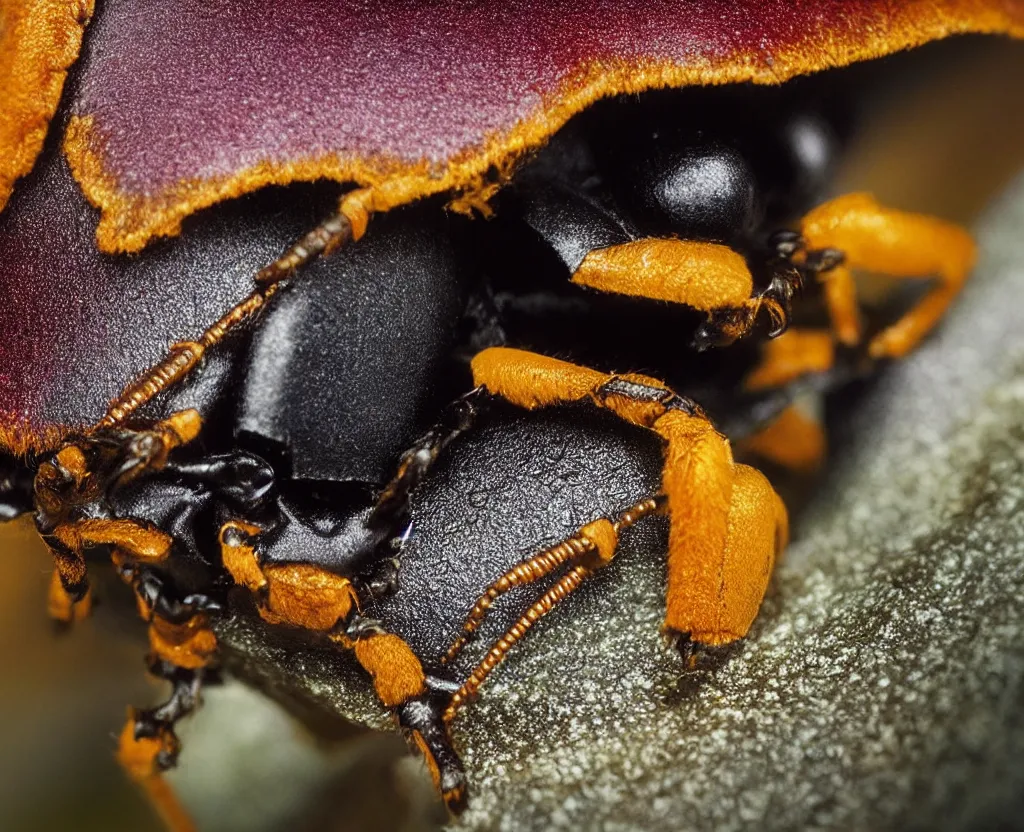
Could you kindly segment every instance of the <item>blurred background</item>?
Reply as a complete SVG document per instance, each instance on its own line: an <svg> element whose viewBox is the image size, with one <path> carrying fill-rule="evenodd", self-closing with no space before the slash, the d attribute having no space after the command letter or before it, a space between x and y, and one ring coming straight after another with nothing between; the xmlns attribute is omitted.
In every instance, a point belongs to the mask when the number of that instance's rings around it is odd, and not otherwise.
<svg viewBox="0 0 1024 832"><path fill-rule="evenodd" d="M0 525L0 802L0 829L23 832L38 830L157 830L161 828L145 802L116 767L112 752L128 706L159 702L165 691L144 675L145 636L141 623L100 603L95 615L69 633L58 632L44 614L50 564L28 521ZM176 780L204 830L430 829L444 820L424 773L397 736L334 727L313 733L259 693L230 682L205 694L205 707L181 731L186 750ZM884 70L872 69L872 100L843 170L838 190L871 190L888 205L931 213L968 224L1024 163L1024 43L972 37L929 46L913 54L886 59Z"/></svg>

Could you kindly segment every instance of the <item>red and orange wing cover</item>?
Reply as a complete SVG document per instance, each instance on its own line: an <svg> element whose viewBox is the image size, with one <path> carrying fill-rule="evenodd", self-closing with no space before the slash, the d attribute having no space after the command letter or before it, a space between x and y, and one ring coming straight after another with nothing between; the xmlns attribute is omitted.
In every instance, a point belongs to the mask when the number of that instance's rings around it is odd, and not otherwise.
<svg viewBox="0 0 1024 832"><path fill-rule="evenodd" d="M123 384L159 357L171 341L199 330L222 311L228 296L241 297L243 280L216 257L175 265L172 247L164 277L140 276L145 258L113 258L99 254L137 252L158 237L177 235L186 216L216 203L271 185L326 178L376 187L380 207L393 207L437 192L476 193L489 171L508 172L519 156L542 143L570 117L601 97L659 87L735 82L778 83L792 76L883 55L963 31L1024 35L1024 0L560 0L396 0L392 2L357 0L104 0L87 28L92 0L0 0L0 208L33 165L80 42L81 62L72 70L58 117L63 136L53 136L38 170L19 184L0 218L0 448L50 448L62 432L94 421ZM189 296L175 313L153 312L181 292Z"/></svg>

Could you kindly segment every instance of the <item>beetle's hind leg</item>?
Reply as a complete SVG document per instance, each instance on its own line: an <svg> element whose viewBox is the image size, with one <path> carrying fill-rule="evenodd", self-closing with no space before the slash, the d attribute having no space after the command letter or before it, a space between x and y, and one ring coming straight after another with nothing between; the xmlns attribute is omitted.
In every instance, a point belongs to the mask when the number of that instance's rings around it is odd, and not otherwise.
<svg viewBox="0 0 1024 832"><path fill-rule="evenodd" d="M837 335L845 344L854 344L861 340L854 286L849 269L866 269L899 278L938 278L938 285L900 319L873 337L868 345L868 353L875 359L901 357L914 348L941 318L967 278L976 256L976 247L970 235L960 226L929 216L893 210L880 205L869 194L853 193L839 197L812 210L802 220L798 245L794 253L805 269L818 274L825 283L826 299Z"/></svg>
<svg viewBox="0 0 1024 832"><path fill-rule="evenodd" d="M610 410L630 422L657 432L665 442L662 488L670 520L665 632L697 645L721 645L743 638L756 615L777 557L788 538L788 517L780 499L759 471L733 462L730 445L693 402L677 395L656 380L636 375L609 375L531 353L505 348L491 348L478 354L472 364L475 382L514 404L529 409L582 400Z"/></svg>

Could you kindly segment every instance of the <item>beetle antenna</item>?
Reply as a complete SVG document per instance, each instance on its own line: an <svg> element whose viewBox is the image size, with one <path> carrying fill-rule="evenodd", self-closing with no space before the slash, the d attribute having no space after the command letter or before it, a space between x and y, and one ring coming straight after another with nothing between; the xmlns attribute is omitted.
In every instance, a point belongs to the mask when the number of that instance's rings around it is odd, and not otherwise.
<svg viewBox="0 0 1024 832"><path fill-rule="evenodd" d="M329 255L339 247L359 237L365 222L350 219L345 210L340 210L328 217L291 246L276 260L259 270L254 277L256 288L247 298L233 307L204 332L197 340L180 342L172 346L167 356L126 387L92 430L115 427L169 386L176 384L192 370L208 349L220 343L229 332L255 315L290 276L316 258ZM351 202L352 194L362 193L357 190L343 199L343 209Z"/></svg>
<svg viewBox="0 0 1024 832"><path fill-rule="evenodd" d="M484 618L493 600L513 586L532 582L551 573L560 565L567 562L579 561L554 583L492 647L463 684L452 696L444 715L445 721L450 721L461 707L476 697L483 682L534 624L545 616L574 591L596 570L608 564L615 556L619 534L649 515L664 511L666 499L660 495L642 500L619 514L614 522L600 519L585 525L576 535L520 564L493 584L479 600L467 619L463 631L441 662L448 662L457 655Z"/></svg>

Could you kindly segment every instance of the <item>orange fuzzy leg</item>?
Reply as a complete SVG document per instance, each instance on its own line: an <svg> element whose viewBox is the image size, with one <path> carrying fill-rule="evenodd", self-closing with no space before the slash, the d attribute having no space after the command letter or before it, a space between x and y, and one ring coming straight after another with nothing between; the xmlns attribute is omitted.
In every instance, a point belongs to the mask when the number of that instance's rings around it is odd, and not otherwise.
<svg viewBox="0 0 1024 832"><path fill-rule="evenodd" d="M790 406L781 413L776 420L759 432L743 440L738 447L743 450L799 473L812 473L821 467L827 448L825 433L820 422L807 416L797 406Z"/></svg>
<svg viewBox="0 0 1024 832"><path fill-rule="evenodd" d="M341 626L352 621L359 611L357 593L350 580L309 564L263 564L259 551L260 527L240 521L229 521L220 530L222 561L236 583L258 595L260 616L269 623L288 625L323 634L333 643L354 653L356 660L371 677L377 697L386 707L394 709L407 736L421 752L437 788L448 807L454 812L465 804L465 778L461 763L452 748L438 708L427 703L430 691L421 661L401 637L381 630L376 624L357 635ZM191 649L197 644L183 632L183 639Z"/></svg>
<svg viewBox="0 0 1024 832"><path fill-rule="evenodd" d="M53 533L54 537L81 556L82 552L91 547L101 545L115 547L136 560L148 563L156 563L164 560L170 553L172 540L170 536L154 527L148 527L129 519L86 519L58 526Z"/></svg>
<svg viewBox="0 0 1024 832"><path fill-rule="evenodd" d="M857 302L856 287L852 273L845 265L841 264L819 275L819 280L824 284L824 296L834 333L838 341L847 346L853 346L860 342L862 331L862 326Z"/></svg>
<svg viewBox="0 0 1024 832"><path fill-rule="evenodd" d="M777 338L764 342L760 364L745 378L744 386L747 390L758 391L784 386L802 376L810 373L827 371L834 365L835 351L831 335L827 332L792 328Z"/></svg>
<svg viewBox="0 0 1024 832"><path fill-rule="evenodd" d="M379 633L357 639L352 645L357 660L372 678L377 696L386 707L394 708L408 700L425 694L427 690L425 675L420 661L406 642L396 635L388 633Z"/></svg>
<svg viewBox="0 0 1024 832"><path fill-rule="evenodd" d="M912 349L935 326L963 285L975 260L976 250L973 240L960 226L928 216L891 210L880 205L869 194L855 193L842 196L814 209L805 216L801 224L801 234L809 251L833 249L843 252L848 267L871 270L900 278L938 277L939 283L925 298L898 321L877 335L869 345L870 355L875 358L902 356Z"/></svg>
<svg viewBox="0 0 1024 832"><path fill-rule="evenodd" d="M736 340L749 332L762 308L767 310L777 328L784 325L788 311L772 290L755 294L751 273L743 256L724 245L689 240L648 238L592 251L588 254L572 277L574 283L602 291L679 303L708 313L719 342L726 343Z"/></svg>
<svg viewBox="0 0 1024 832"><path fill-rule="evenodd" d="M784 505L764 477L752 467L734 464L728 442L706 420L671 410L653 428L668 441L662 487L669 504L670 526L665 632L688 635L693 642L720 646L745 636L759 608L775 560L785 543L787 524Z"/></svg>
<svg viewBox="0 0 1024 832"><path fill-rule="evenodd" d="M170 832L195 832L195 825L172 788L162 775L162 768L159 762L161 755L175 756L177 749L177 741L169 731L154 737L136 737L136 713L129 709L129 716L120 736L117 757L121 766L144 792Z"/></svg>
<svg viewBox="0 0 1024 832"><path fill-rule="evenodd" d="M753 280L744 258L733 250L720 244L674 239L656 239L650 238L592 251L588 254L572 277L572 282L602 291L680 303L704 311L744 306L751 299Z"/></svg>
<svg viewBox="0 0 1024 832"><path fill-rule="evenodd" d="M493 347L482 351L470 362L475 384L519 407L530 410L542 407L588 399L596 405L610 410L631 423L649 427L665 410L664 400L674 397L674 393L658 380L637 374L611 375L527 351L503 347ZM649 393L659 392L660 396L638 400L614 388L613 381L637 384L650 388Z"/></svg>
<svg viewBox="0 0 1024 832"><path fill-rule="evenodd" d="M505 348L491 348L478 354L472 364L475 383L527 409L587 398L632 423L655 430L667 443L661 483L670 517L669 568L665 629L707 644L723 644L744 636L755 616L784 533L785 508L765 478L753 469L734 463L729 443L696 408L654 380L635 375L611 376L531 353ZM573 582L584 578L580 565L569 572L560 586L563 595L575 589ZM531 611L537 619L558 599L546 596ZM490 663L497 664L508 649L495 652ZM520 636L510 630L510 647ZM750 517L750 510L762 511L763 517ZM483 677L494 668L479 667ZM524 632L533 622L520 621Z"/></svg>
<svg viewBox="0 0 1024 832"><path fill-rule="evenodd" d="M491 393L505 399L514 405L530 410L540 407L588 398L593 391L612 377L600 372L534 353L505 347L493 347L482 351L473 358L471 366L475 385L485 387Z"/></svg>

